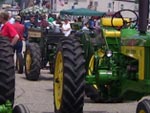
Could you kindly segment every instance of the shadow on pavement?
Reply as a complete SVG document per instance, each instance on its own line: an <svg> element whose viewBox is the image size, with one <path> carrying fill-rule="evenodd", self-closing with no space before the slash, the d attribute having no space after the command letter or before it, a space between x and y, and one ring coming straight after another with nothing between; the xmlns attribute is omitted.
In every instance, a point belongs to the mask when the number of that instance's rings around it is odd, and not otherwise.
<svg viewBox="0 0 150 113"><path fill-rule="evenodd" d="M53 92L53 89L46 89L47 91L52 92Z"/></svg>
<svg viewBox="0 0 150 113"><path fill-rule="evenodd" d="M48 81L53 81L53 77L51 76L44 76L40 75L39 80L40 82L41 80Z"/></svg>
<svg viewBox="0 0 150 113"><path fill-rule="evenodd" d="M37 81L53 81L53 77L52 76L43 76L41 75L39 76L39 79ZM21 76L20 78L25 80L27 80L25 76ZM32 80L29 80L29 81L32 81ZM35 81L35 82L37 82Z"/></svg>

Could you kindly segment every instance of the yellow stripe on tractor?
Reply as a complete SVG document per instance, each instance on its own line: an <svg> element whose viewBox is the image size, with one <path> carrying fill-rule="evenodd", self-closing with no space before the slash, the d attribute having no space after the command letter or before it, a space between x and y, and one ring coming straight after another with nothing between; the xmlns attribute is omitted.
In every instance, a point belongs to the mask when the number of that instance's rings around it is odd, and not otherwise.
<svg viewBox="0 0 150 113"><path fill-rule="evenodd" d="M139 68L138 66L139 70L139 75L138 76L139 80L144 80L144 73L145 75L144 70L144 66L145 68L144 63L145 55L145 51L144 47L132 46L122 46L121 48L121 52L126 55L132 58L134 58L138 60L139 62Z"/></svg>
<svg viewBox="0 0 150 113"><path fill-rule="evenodd" d="M113 37L117 38L121 37L121 32L116 30L105 30L107 29L103 30L103 33L104 37L112 37L113 39Z"/></svg>

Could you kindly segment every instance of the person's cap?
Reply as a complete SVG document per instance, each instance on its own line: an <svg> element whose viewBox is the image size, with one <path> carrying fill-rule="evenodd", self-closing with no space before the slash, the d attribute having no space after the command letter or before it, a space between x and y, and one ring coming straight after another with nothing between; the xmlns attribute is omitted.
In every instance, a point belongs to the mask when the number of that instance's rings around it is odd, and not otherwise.
<svg viewBox="0 0 150 113"><path fill-rule="evenodd" d="M15 19L17 21L21 21L21 17L20 16L16 16Z"/></svg>

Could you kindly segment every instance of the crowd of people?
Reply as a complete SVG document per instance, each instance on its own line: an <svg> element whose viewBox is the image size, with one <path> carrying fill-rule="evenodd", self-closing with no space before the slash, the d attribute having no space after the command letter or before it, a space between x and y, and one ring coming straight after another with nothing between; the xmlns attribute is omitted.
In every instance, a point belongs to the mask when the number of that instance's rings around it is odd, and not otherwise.
<svg viewBox="0 0 150 113"><path fill-rule="evenodd" d="M21 53L23 44L22 45L22 40L28 41L28 32L29 28L33 27L48 28L53 29L54 32L60 32L64 33L64 36L68 37L71 33L72 29L73 31L74 29L71 24L74 23L74 24L78 24L80 30L84 30L99 29L100 25L99 24L99 20L101 19L92 17L89 19L81 17L78 17L72 20L68 17L64 17L62 20L58 15L58 17L51 14L47 15L39 15L38 13L33 15L31 14L23 15L19 15L13 16L6 12L1 12L0 15L0 35L9 38L12 46L13 46L17 53Z"/></svg>

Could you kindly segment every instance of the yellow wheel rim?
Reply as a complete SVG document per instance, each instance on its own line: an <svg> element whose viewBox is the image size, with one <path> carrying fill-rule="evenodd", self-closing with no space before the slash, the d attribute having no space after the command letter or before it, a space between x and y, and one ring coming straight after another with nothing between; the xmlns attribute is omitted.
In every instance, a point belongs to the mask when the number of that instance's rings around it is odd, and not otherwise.
<svg viewBox="0 0 150 113"><path fill-rule="evenodd" d="M55 69L54 76L54 96L56 109L59 110L61 106L62 99L63 87L63 59L61 51L60 53L59 51L56 57Z"/></svg>
<svg viewBox="0 0 150 113"><path fill-rule="evenodd" d="M91 76L92 76L92 75L94 68L94 55L93 55L90 60L88 70L88 75ZM97 86L98 85L92 85L97 89L98 89Z"/></svg>
<svg viewBox="0 0 150 113"><path fill-rule="evenodd" d="M26 57L26 72L29 73L30 72L32 59L31 58L30 52L31 51L27 50Z"/></svg>
<svg viewBox="0 0 150 113"><path fill-rule="evenodd" d="M140 113L146 113L145 110L144 111L143 109L138 112Z"/></svg>

